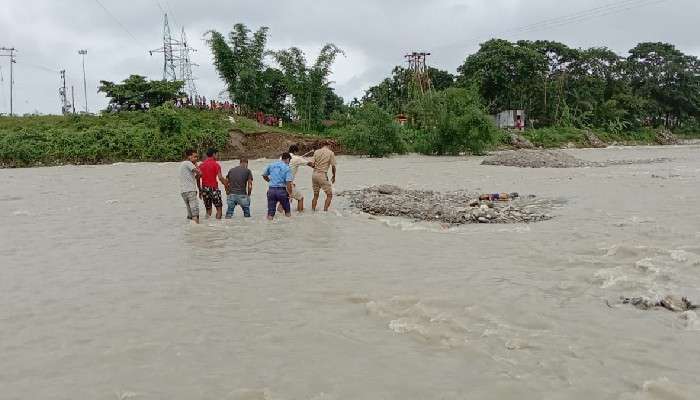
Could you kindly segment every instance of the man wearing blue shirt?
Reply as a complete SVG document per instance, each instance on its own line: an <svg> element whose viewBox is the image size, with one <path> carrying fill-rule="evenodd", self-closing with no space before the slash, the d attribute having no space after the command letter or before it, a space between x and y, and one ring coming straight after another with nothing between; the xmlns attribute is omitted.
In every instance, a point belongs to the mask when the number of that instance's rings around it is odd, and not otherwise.
<svg viewBox="0 0 700 400"><path fill-rule="evenodd" d="M283 153L281 159L267 166L263 173L263 177L269 184L269 189L267 193L268 205L268 220L273 220L276 212L278 202L284 210L286 218L291 216L290 198L293 191L293 182L294 178L289 164L292 156L288 153Z"/></svg>

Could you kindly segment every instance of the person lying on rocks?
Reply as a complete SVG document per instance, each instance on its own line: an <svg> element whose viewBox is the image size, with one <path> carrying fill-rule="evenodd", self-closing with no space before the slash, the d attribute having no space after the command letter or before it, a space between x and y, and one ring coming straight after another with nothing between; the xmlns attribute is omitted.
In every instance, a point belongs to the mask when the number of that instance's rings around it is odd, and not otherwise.
<svg viewBox="0 0 700 400"><path fill-rule="evenodd" d="M514 192L515 193L500 193L488 194L484 194L479 197L479 200L486 201L506 201L520 197L519 196L519 194Z"/></svg>

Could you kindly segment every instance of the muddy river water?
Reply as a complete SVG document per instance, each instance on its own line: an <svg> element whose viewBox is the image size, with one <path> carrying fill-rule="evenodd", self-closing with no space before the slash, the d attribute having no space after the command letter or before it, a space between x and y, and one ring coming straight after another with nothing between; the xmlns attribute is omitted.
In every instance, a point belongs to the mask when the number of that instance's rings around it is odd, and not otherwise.
<svg viewBox="0 0 700 400"><path fill-rule="evenodd" d="M482 158L434 158L410 156L380 160L339 157L338 191L385 183L420 189L518 192L563 200L552 220L530 225L469 225L453 228L353 213L339 199L333 212L265 222L265 189L259 176L266 162L261 159L250 164L256 178L252 220L208 221L201 226L188 225L179 192L177 164L133 164L0 170L0 399L677 399L700 399L700 323L696 314L607 306L623 296L682 295L700 303L700 146L570 150L571 154L589 161L670 158L666 163L571 169L525 169L479 165ZM310 194L311 172L302 171L300 187Z"/></svg>

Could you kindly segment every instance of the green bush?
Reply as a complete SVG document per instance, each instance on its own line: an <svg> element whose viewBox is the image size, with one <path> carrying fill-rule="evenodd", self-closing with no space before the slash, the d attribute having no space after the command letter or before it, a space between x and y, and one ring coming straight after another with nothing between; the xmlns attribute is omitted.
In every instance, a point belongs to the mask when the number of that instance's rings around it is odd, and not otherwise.
<svg viewBox="0 0 700 400"><path fill-rule="evenodd" d="M209 147L225 148L228 141L229 122L223 113L195 110L180 110L164 107L147 112L127 112L97 116L54 116L0 117L0 164L7 166L29 166L41 164L48 165L65 163L88 164L121 161L175 161L180 159L183 149L192 148L203 150Z"/></svg>
<svg viewBox="0 0 700 400"><path fill-rule="evenodd" d="M403 128L393 120L392 116L373 103L368 103L357 109L341 129L341 143L350 151L367 155L371 157L382 157L396 153L401 154L406 152L406 146L403 140L402 133Z"/></svg>
<svg viewBox="0 0 700 400"><path fill-rule="evenodd" d="M409 106L409 113L413 120L412 126L416 131L416 136L413 144L415 150L423 154L438 155L450 154L455 155L466 152L470 152L474 154L482 154L486 148L497 141L499 132L490 118L484 110L477 94L470 90L459 88L451 88L441 92L430 93L417 100Z"/></svg>

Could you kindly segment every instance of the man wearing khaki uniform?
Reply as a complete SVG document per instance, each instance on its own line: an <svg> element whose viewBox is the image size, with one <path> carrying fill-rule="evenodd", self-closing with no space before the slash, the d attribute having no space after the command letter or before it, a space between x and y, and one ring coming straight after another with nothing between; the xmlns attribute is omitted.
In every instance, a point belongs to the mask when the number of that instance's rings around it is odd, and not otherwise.
<svg viewBox="0 0 700 400"><path fill-rule="evenodd" d="M332 184L335 184L336 178L336 162L334 153L326 144L322 148L315 151L313 157L314 173L313 171L312 180L313 190L314 196L312 202L312 207L313 211L316 211L320 192L320 189L324 191L326 195L324 211L328 211L332 202L333 194ZM328 175L328 170L332 169L332 177L329 182Z"/></svg>

